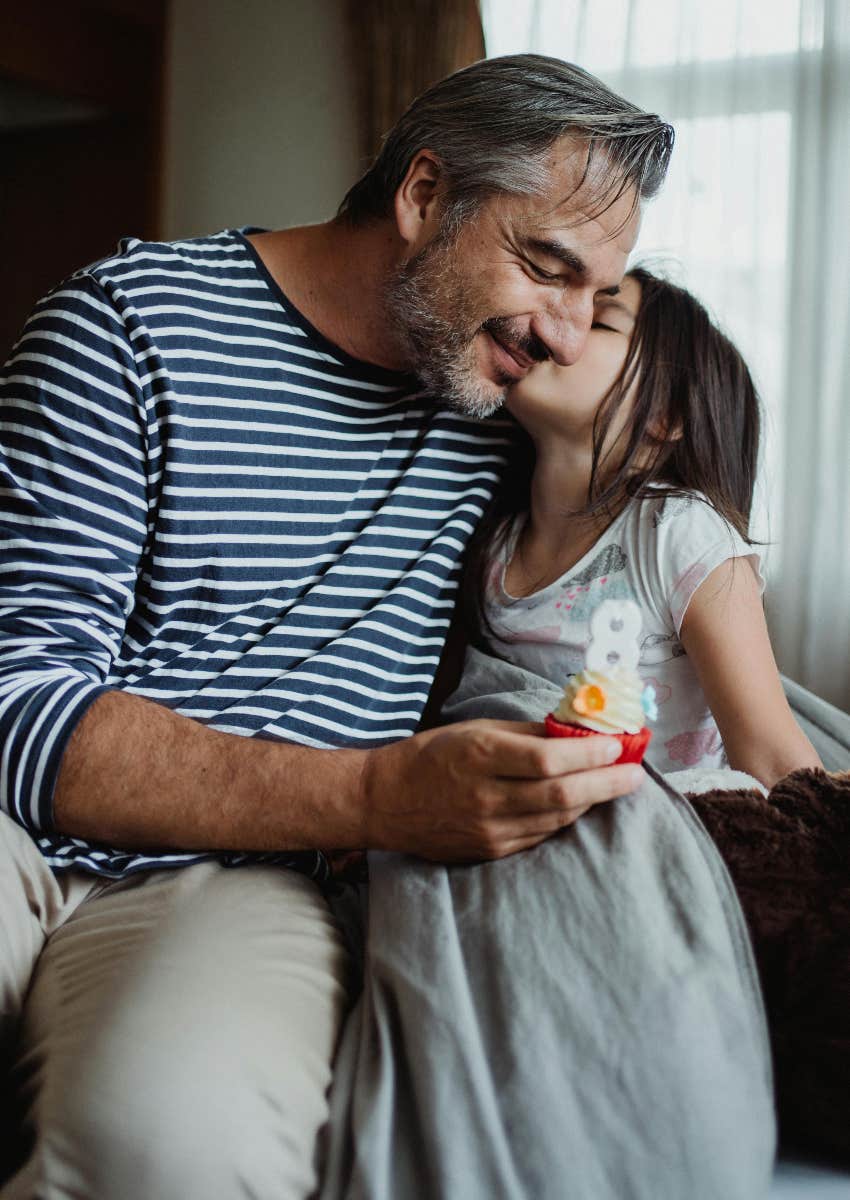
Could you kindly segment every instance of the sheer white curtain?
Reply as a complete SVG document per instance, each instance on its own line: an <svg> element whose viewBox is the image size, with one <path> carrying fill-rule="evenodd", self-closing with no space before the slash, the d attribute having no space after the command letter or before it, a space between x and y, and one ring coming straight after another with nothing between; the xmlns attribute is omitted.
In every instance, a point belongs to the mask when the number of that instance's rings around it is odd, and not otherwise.
<svg viewBox="0 0 850 1200"><path fill-rule="evenodd" d="M611 0L482 0L488 55L534 50L576 61L640 106L661 113L676 126L677 142L665 191L647 210L635 259L656 264L698 294L747 356L761 391L767 423L757 535L768 539L768 611L778 658L786 673L843 708L850 709L850 0Z"/></svg>

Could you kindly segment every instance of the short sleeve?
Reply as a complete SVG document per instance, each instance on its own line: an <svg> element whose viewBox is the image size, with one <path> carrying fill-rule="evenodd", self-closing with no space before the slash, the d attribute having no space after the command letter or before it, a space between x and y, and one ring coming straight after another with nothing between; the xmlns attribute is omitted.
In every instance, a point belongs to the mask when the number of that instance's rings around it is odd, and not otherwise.
<svg viewBox="0 0 850 1200"><path fill-rule="evenodd" d="M646 530L653 542L653 566L657 573L659 590L666 600L673 625L678 637L686 611L695 592L713 570L730 559L749 559L758 580L760 591L764 590L760 554L701 496L667 496L651 506L650 527Z"/></svg>

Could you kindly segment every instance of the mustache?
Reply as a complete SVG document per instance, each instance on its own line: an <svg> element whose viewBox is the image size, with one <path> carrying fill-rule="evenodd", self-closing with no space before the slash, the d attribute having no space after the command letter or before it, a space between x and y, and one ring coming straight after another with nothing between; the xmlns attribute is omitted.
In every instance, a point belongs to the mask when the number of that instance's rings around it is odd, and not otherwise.
<svg viewBox="0 0 850 1200"><path fill-rule="evenodd" d="M516 330L513 319L508 317L493 317L488 319L482 324L481 329L489 333L510 349L515 349L535 362L543 362L550 358L550 352L540 338L530 332L523 333Z"/></svg>

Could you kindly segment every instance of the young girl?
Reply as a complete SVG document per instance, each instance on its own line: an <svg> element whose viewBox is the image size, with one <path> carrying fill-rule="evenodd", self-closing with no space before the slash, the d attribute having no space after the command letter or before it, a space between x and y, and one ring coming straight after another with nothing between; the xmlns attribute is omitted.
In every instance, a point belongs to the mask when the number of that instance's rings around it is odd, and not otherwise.
<svg viewBox="0 0 850 1200"><path fill-rule="evenodd" d="M766 788L794 768L821 765L815 750L795 722L784 695L764 621L759 555L748 533L760 434L758 400L745 362L689 292L637 268L628 274L617 297L600 297L584 354L574 366L541 363L509 391L507 407L524 429L504 485L473 540L467 567L473 578L465 591L475 632L504 657L559 684L582 667L592 611L607 597L634 599L644 615L639 675L655 688L658 715L646 759L663 772L727 764L756 777Z"/></svg>

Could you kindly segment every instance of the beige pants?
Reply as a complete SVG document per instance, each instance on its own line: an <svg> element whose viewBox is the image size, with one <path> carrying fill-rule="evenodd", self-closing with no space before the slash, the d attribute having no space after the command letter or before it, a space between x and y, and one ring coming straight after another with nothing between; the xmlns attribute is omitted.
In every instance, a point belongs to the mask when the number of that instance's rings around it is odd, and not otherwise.
<svg viewBox="0 0 850 1200"><path fill-rule="evenodd" d="M0 1049L11 1063L10 1082L25 1162L0 1191L0 1200L239 1200L302 1200L316 1187L316 1138L326 1118L330 1065L348 995L349 961L340 933L316 885L300 875L269 867L222 868L215 863L148 873L114 884L74 871L54 876L25 832L0 813Z"/></svg>

